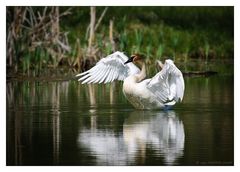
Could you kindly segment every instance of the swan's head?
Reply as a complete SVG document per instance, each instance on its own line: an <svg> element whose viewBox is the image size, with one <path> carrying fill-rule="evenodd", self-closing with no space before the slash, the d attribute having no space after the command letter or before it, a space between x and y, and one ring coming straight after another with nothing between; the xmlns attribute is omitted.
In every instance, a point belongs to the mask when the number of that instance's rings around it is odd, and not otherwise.
<svg viewBox="0 0 240 172"><path fill-rule="evenodd" d="M126 64L130 62L134 62L143 60L144 56L140 54L135 54L131 55L131 57L123 64Z"/></svg>

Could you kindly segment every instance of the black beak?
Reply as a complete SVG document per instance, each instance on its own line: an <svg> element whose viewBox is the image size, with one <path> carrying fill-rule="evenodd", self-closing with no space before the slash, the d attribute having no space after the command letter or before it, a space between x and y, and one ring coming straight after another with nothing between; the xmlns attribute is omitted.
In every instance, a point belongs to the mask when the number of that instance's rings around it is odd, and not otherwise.
<svg viewBox="0 0 240 172"><path fill-rule="evenodd" d="M124 64L124 65L130 62L133 62L133 58L135 58L133 56L127 60Z"/></svg>

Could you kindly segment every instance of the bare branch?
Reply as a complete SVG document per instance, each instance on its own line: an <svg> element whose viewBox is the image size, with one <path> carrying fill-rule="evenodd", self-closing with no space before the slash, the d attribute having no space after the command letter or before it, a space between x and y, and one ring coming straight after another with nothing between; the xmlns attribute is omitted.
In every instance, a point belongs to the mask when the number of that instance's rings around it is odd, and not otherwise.
<svg viewBox="0 0 240 172"><path fill-rule="evenodd" d="M70 52L71 48L67 45L66 45L63 43L58 39L57 38L57 43L63 48L61 49L67 50L65 51Z"/></svg>
<svg viewBox="0 0 240 172"><path fill-rule="evenodd" d="M108 8L109 7L105 7L105 8L102 13L94 29L96 31L104 16L105 15Z"/></svg>
<svg viewBox="0 0 240 172"><path fill-rule="evenodd" d="M61 13L59 17L60 17L71 14L72 7L69 8L65 11L62 13Z"/></svg>

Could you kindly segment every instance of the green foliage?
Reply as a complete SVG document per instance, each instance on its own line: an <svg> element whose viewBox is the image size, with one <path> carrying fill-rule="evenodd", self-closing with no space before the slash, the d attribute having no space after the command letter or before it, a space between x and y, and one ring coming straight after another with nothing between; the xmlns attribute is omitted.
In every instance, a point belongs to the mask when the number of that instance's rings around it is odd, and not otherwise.
<svg viewBox="0 0 240 172"><path fill-rule="evenodd" d="M156 54L157 58L161 58L163 54L164 50L164 45L162 44L161 43L158 47Z"/></svg>
<svg viewBox="0 0 240 172"><path fill-rule="evenodd" d="M104 17L100 27L103 29L97 34L107 35L109 20L114 18L115 27L114 28L116 34L115 36L119 37L119 50L127 52L140 51L146 51L149 42L152 42L152 50L153 56L158 56L159 45L164 44L164 51L163 56L175 56L180 59L190 55L191 54L197 54L200 48L204 49L204 42L206 38L208 38L211 49L216 52L216 57L224 55L227 57L232 57L230 52L233 52L233 47L229 46L223 46L226 44L233 44L233 7L109 7L105 17ZM70 31L70 37L78 37L82 38L86 33L86 29L89 23L89 7L74 7L72 13L74 13L74 19L71 18L72 15L64 17L61 23L62 26L67 26ZM104 8L105 7L97 7L98 17ZM219 45L222 45L223 49L219 55Z"/></svg>
<svg viewBox="0 0 240 172"><path fill-rule="evenodd" d="M136 41L135 39L136 45L136 52L139 52L141 47L143 38L142 37L143 34L142 34L141 30L135 30L135 35Z"/></svg>
<svg viewBox="0 0 240 172"><path fill-rule="evenodd" d="M128 36L126 30L123 30L125 31L121 34L120 35L120 50L122 51L126 51L128 42Z"/></svg>
<svg viewBox="0 0 240 172"><path fill-rule="evenodd" d="M189 58L198 58L208 61L212 58L233 58L234 47L233 36L233 7L109 7L108 10L95 34L95 45L98 49L99 53L104 56L112 52L112 45L109 40L109 20L114 20L114 37L118 39L117 43L118 50L126 52L127 54L139 52L145 54L149 59L154 60L154 58L170 57L177 58L174 60L183 60L187 62ZM88 45L88 35L86 34L90 18L89 7L72 7L71 14L64 16L60 18L60 24L61 32L68 32L69 43L72 48L70 53L66 54L67 58L78 58L80 49L83 57ZM24 54L21 61L23 70L26 71L32 66L37 65L41 68L50 64L55 64L57 59L53 58L50 53L40 47L34 51ZM27 42L23 38L15 47L16 55L21 54L26 47ZM105 7L96 7L97 14L96 15L97 21ZM82 40L79 44L80 48L76 46L76 39ZM69 8L67 7L60 7L60 13ZM37 7L35 12L44 7Z"/></svg>

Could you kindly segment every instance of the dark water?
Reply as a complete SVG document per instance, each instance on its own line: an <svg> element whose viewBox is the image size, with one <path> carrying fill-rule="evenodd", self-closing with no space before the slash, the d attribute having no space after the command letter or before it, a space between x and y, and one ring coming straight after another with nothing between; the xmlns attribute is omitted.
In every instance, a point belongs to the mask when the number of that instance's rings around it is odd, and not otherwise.
<svg viewBox="0 0 240 172"><path fill-rule="evenodd" d="M142 111L133 109L123 96L121 89L121 84L93 86L81 85L75 81L59 81L55 82L31 81L7 81L7 165L233 165L233 123L234 118L233 105L233 76L213 76L208 78L202 77L185 78L186 88L184 101L170 111Z"/></svg>

